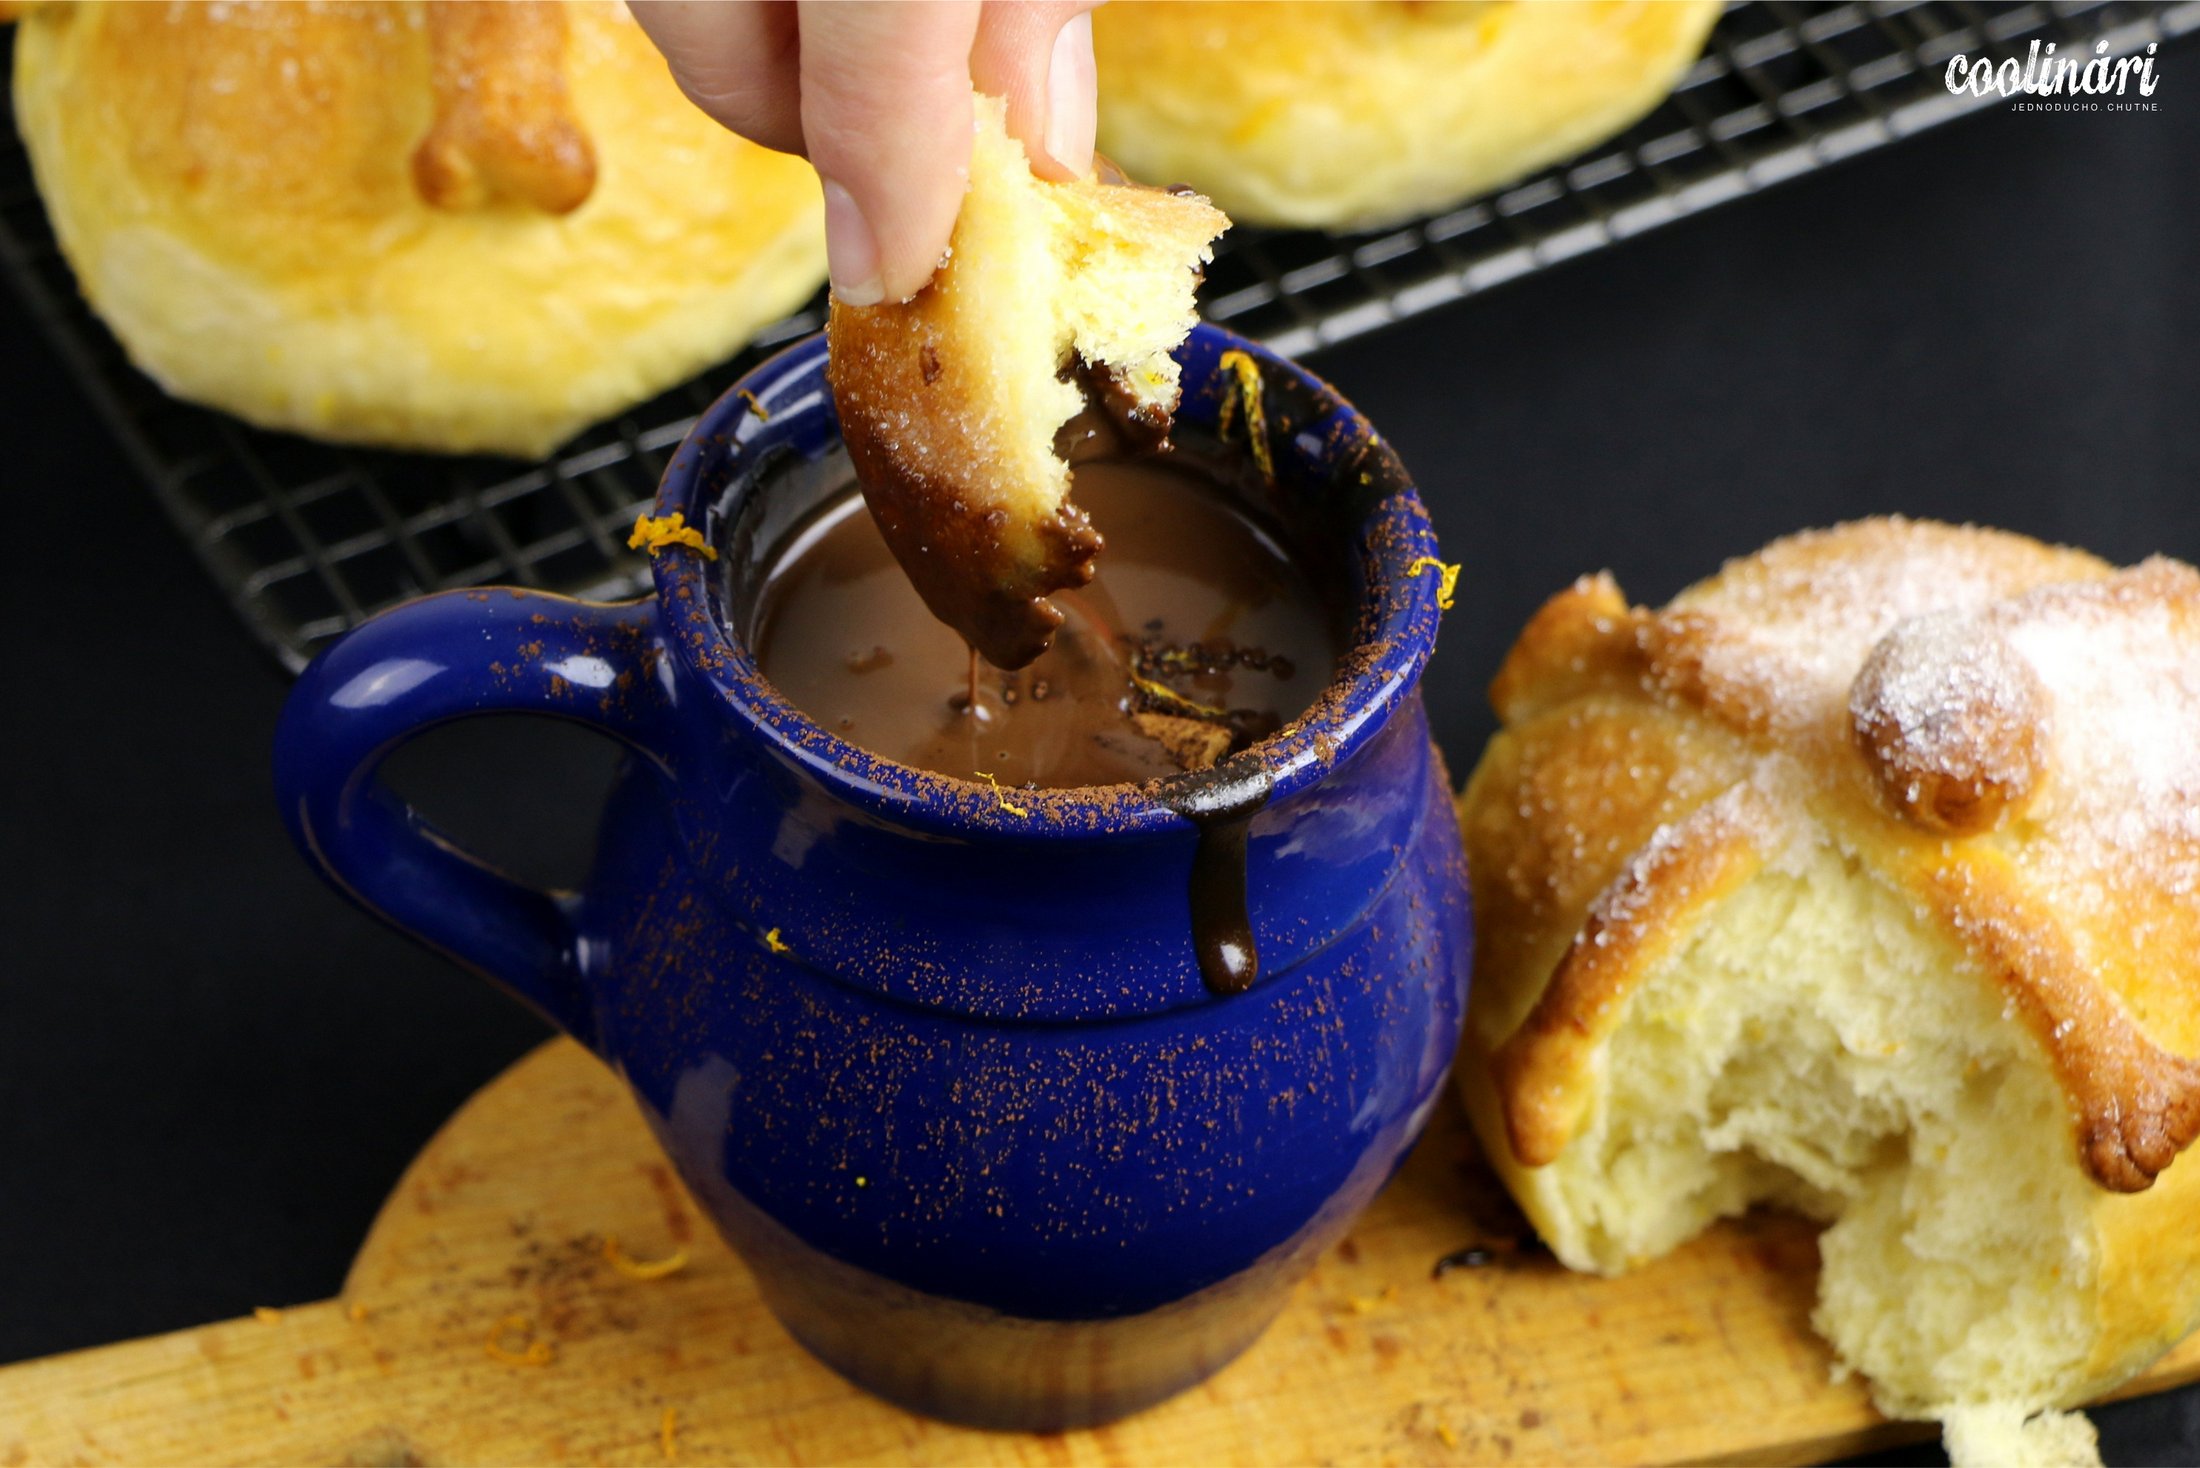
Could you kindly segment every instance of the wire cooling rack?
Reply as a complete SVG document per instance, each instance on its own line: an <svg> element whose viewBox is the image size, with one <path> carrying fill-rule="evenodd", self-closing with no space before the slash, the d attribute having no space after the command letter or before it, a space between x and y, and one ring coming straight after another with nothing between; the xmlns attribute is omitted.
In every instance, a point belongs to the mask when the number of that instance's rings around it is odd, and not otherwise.
<svg viewBox="0 0 2200 1468"><path fill-rule="evenodd" d="M2200 31L2200 1L2077 0L1991 5L1959 0L1890 0L1822 5L1753 0L1729 5L1706 52L1666 103L1630 132L1561 168L1409 226L1352 236L1232 230L1203 288L1203 314L1292 355L1310 353L2003 101L1948 93L1942 77L1953 55L2022 56L2037 39L2070 55L2105 38L2117 56ZM173 401L129 365L108 331L85 309L49 229L13 130L0 139L0 264L211 575L256 636L292 671L319 645L379 608L427 591L502 581L603 599L634 594L647 584L646 566L623 546L628 527L697 414L768 352L821 326L820 302L774 326L728 363L585 434L540 464L357 451L251 429L226 416Z"/></svg>

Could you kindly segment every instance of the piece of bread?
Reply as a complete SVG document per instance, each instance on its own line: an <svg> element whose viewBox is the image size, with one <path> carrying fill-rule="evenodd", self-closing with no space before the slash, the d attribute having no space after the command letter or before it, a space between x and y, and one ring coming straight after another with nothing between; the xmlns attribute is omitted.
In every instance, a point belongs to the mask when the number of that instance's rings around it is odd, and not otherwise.
<svg viewBox="0 0 2200 1468"><path fill-rule="evenodd" d="M1498 4L1351 0L1346 3L1127 3L1117 0L1094 13L1102 148L1138 177L1190 183L1242 222L1331 229L1370 228L1442 209L1576 154L1633 124L1664 98L1699 53L1721 7L1719 0L1532 0Z"/></svg>
<svg viewBox="0 0 2200 1468"><path fill-rule="evenodd" d="M226 409L259 425L372 445L533 455L721 359L809 296L824 276L821 193L809 165L739 140L696 111L623 7L609 4L229 4L48 4L31 10L16 36L16 115L58 238L86 296L139 366L176 395Z"/></svg>
<svg viewBox="0 0 2200 1468"><path fill-rule="evenodd" d="M1951 1463L1989 1468L2097 1468L2101 1461L2095 1427L2081 1412L2044 1411L2028 1416L2022 1411L2001 1405L1955 1407L1946 1414L1943 1429L1945 1444Z"/></svg>
<svg viewBox="0 0 2200 1468"><path fill-rule="evenodd" d="M1023 147L1006 133L1004 103L981 95L975 99L976 129L969 184L945 262L925 289L906 302L852 308L835 299L829 314L829 375L845 440L870 508L888 543L930 609L998 667L1019 668L1044 650L1061 618L1048 593L1088 581L1100 538L1069 498L1069 475L1056 434L1095 397L1150 442L1164 437L1179 396L1179 367L1170 355L1196 321L1194 293L1212 241L1229 221L1202 198L1100 180L1044 181L1032 174Z"/></svg>
<svg viewBox="0 0 2200 1468"><path fill-rule="evenodd" d="M2120 572L2089 556L2001 532L1885 519L1797 536L1734 563L1658 612L1629 607L1610 577L1584 578L1535 615L1491 689L1502 724L1459 802L1477 912L1477 957L1460 1083L1489 1156L1560 1259L1577 1269L1619 1273L1669 1250L1717 1218L1766 1202L1825 1220L1817 1325L1890 1415L1964 1420L1981 1443L2035 1411L2085 1402L2141 1369L2200 1320L2200 1163L2177 1160L2200 1126L2200 847L2200 573L2163 558ZM2026 1430L2042 1445L2073 1440L2050 1422Z"/></svg>

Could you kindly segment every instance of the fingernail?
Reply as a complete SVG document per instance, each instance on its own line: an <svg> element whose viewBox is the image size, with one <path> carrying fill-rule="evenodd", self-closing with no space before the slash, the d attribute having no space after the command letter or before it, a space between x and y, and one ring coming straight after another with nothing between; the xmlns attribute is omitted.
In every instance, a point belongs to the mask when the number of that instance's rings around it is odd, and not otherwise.
<svg viewBox="0 0 2200 1468"><path fill-rule="evenodd" d="M1080 176L1091 169L1096 131L1096 69L1090 12L1084 12L1065 23L1057 34L1050 58L1045 146L1049 155L1064 168Z"/></svg>
<svg viewBox="0 0 2200 1468"><path fill-rule="evenodd" d="M870 306L881 302L885 296L877 239L849 191L830 179L823 182L829 279L834 296L848 306Z"/></svg>

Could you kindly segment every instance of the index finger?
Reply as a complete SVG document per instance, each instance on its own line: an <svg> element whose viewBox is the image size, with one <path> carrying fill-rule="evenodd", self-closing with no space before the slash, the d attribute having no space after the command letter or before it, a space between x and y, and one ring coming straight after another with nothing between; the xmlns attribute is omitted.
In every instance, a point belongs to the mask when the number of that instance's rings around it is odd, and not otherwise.
<svg viewBox="0 0 2200 1468"><path fill-rule="evenodd" d="M981 10L975 0L908 5L874 0L804 0L800 5L801 118L807 153L825 182L829 262L835 290L850 305L908 298L925 285L945 253L967 184L973 132L970 54Z"/></svg>

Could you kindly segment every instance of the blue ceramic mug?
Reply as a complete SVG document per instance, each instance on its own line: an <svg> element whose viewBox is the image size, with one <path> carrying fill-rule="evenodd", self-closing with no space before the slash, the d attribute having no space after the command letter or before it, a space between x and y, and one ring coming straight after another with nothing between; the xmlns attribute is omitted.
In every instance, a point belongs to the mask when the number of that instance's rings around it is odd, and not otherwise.
<svg viewBox="0 0 2200 1468"><path fill-rule="evenodd" d="M846 480L819 338L764 363L700 420L665 474L656 509L702 527L720 558L669 550L655 560L655 595L613 606L506 588L429 596L376 617L321 654L291 695L278 735L275 783L298 847L342 892L382 919L507 987L622 1073L665 1148L793 1336L846 1377L914 1410L975 1424L1053 1430L1117 1418L1195 1383L1251 1344L1319 1251L1336 1240L1394 1170L1438 1099L1463 1017L1471 938L1460 837L1416 686L1439 624L1434 538L1403 467L1350 404L1308 373L1218 329L1201 326L1184 348L1183 432L1244 444L1249 424L1263 436L1264 473L1241 476L1265 513L1329 550L1352 641L1334 684L1306 717L1212 771L1135 786L1000 794L872 757L803 717L762 678L738 631L774 543ZM605 810L594 872L579 892L538 891L496 872L423 822L377 780L381 758L427 726L496 711L564 715L615 736L632 750ZM1187 895L1197 847L1231 836L1212 816L1265 801L1250 822L1245 894L1261 967L1249 990L1220 998L1202 985Z"/></svg>

